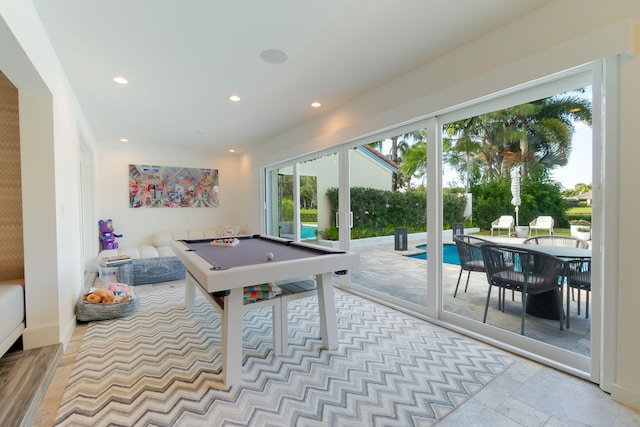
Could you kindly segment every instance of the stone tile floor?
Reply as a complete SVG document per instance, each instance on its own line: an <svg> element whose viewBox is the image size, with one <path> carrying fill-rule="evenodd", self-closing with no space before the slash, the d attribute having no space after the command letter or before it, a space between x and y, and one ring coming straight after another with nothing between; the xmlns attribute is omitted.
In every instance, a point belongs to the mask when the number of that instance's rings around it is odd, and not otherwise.
<svg viewBox="0 0 640 427"><path fill-rule="evenodd" d="M512 355L516 363L478 393L439 422L437 426L591 426L640 426L640 411L626 407L612 400L610 396L595 384L516 355ZM426 305L426 261L405 256L420 251L414 247L426 241L410 241L408 251L395 251L392 243L362 247L354 250L362 255L360 268L352 273L352 281L379 292L421 305ZM585 296L583 292L581 315L577 315L576 301L571 304L571 328L560 331L558 321L527 316L525 330L526 336L585 355L589 355L590 342L590 320L584 317ZM443 309L482 322L488 286L484 273L472 273L467 293L464 292L465 271L456 299L453 294L460 270L459 266L444 264L443 269ZM494 292L489 310L487 323L512 331L520 334L520 299L516 292L515 301L508 300L504 314L497 309L497 296ZM523 239L502 237L495 241L516 242Z"/></svg>
<svg viewBox="0 0 640 427"><path fill-rule="evenodd" d="M360 268L352 273L351 278L352 282L387 295L422 306L426 306L427 264L425 260L413 258L406 256L421 251L415 247L426 242L410 240L407 251L394 251L393 243L361 247L353 250L360 254ZM584 291L581 298L581 314L577 315L577 301L572 301L571 308L570 329L560 330L559 321L540 318L530 315L526 315L525 328L526 336L587 356L590 350L590 319L585 318L585 304L586 296ZM483 317L488 287L485 273L471 272L467 293L464 290L467 272L463 272L460 286L455 299L453 295L460 270L459 265L443 264L443 309L481 322ZM486 323L520 334L521 295L515 292L514 301L508 297L504 312L497 310L497 291L493 290ZM511 238L495 238L496 241L516 242L523 239Z"/></svg>
<svg viewBox="0 0 640 427"><path fill-rule="evenodd" d="M612 400L608 394L601 390L594 384L531 361L514 356L516 362L506 371L435 425L440 427L477 426L545 426L550 427L573 426L623 427L640 426L640 411L626 407Z"/></svg>

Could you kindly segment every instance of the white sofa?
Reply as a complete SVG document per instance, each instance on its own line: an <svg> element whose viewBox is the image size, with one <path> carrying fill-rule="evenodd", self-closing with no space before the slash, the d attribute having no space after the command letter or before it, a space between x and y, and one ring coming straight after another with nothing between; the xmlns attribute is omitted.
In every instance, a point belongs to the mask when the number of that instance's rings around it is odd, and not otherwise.
<svg viewBox="0 0 640 427"><path fill-rule="evenodd" d="M25 328L25 311L24 288L24 280L18 279L14 280L0 281L0 357L6 353L20 337Z"/></svg>
<svg viewBox="0 0 640 427"><path fill-rule="evenodd" d="M185 268L175 255L171 248L172 242L176 240L191 239L201 239L239 235L239 226L225 226L216 228L193 230L185 230L157 232L153 236L153 246L147 245L127 247L101 251L96 259L96 271L99 271L99 264L104 258L125 255L129 256L132 260L133 276L133 285L137 285L184 279L186 272Z"/></svg>

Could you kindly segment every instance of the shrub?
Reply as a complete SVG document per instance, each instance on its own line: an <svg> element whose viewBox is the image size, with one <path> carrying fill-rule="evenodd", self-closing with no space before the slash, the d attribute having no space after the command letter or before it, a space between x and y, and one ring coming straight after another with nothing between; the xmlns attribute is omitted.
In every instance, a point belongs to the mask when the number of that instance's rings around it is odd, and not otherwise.
<svg viewBox="0 0 640 427"><path fill-rule="evenodd" d="M590 226L591 224L591 222L590 221L583 218L579 218L581 219L573 219L569 221L570 225L585 226Z"/></svg>
<svg viewBox="0 0 640 427"><path fill-rule="evenodd" d="M521 204L519 208L519 224L526 225L538 216L543 215L553 216L557 227L567 226L566 205L561 193L561 188L559 184L542 180L523 179L521 186ZM510 177L502 177L494 179L489 182L476 185L472 187L473 201L473 222L478 226L485 229L489 229L492 221L502 215L509 214L515 215L515 208L511 203L512 198Z"/></svg>
<svg viewBox="0 0 640 427"><path fill-rule="evenodd" d="M406 228L410 232L426 232L426 192L424 188L400 192L396 192L360 187L353 187L350 192L351 200L351 209L353 213L353 227L350 232L353 239L389 235L393 235L396 227ZM464 221L463 215L466 204L466 200L460 191L447 191L443 196L444 222L446 228L450 228L452 223ZM325 230L320 231L321 237L330 240L338 240L338 233L333 222L338 204L338 188L329 188L326 194L330 204L332 226Z"/></svg>
<svg viewBox="0 0 640 427"><path fill-rule="evenodd" d="M293 221L293 201L289 199L281 199L282 215L282 221ZM317 209L301 209L300 212L301 222L312 223L317 223Z"/></svg>
<svg viewBox="0 0 640 427"><path fill-rule="evenodd" d="M282 221L293 221L293 201L289 199L282 199L281 201L282 213Z"/></svg>
<svg viewBox="0 0 640 427"><path fill-rule="evenodd" d="M317 223L317 209L301 209L300 212L301 222L306 223Z"/></svg>

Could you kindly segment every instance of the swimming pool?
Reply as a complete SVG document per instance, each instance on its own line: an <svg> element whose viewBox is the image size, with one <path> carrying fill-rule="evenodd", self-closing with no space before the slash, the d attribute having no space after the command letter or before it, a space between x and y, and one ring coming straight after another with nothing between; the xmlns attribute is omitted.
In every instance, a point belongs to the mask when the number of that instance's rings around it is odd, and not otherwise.
<svg viewBox="0 0 640 427"><path fill-rule="evenodd" d="M301 230L301 239L313 239L317 238L317 225L311 225L303 224Z"/></svg>
<svg viewBox="0 0 640 427"><path fill-rule="evenodd" d="M444 263L456 265L460 265L460 262L458 254L456 245L452 244L444 243L443 246L443 259ZM422 259L427 260L427 244L424 245L419 245L415 248L420 249L425 251L423 252L411 255L406 255L413 258Z"/></svg>

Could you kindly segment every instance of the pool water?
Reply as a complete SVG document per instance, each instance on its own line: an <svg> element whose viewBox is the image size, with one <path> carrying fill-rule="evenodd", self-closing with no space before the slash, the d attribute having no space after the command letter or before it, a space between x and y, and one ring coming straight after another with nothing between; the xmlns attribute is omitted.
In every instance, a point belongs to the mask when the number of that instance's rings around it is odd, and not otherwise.
<svg viewBox="0 0 640 427"><path fill-rule="evenodd" d="M307 225L303 224L301 230L301 239L313 239L317 238L317 226L315 225Z"/></svg>
<svg viewBox="0 0 640 427"><path fill-rule="evenodd" d="M452 264L456 265L460 265L460 262L456 245L454 244L443 244L443 259L444 263ZM422 259L427 260L427 245L419 245L415 248L420 249L425 251L420 253L407 256L414 258Z"/></svg>

